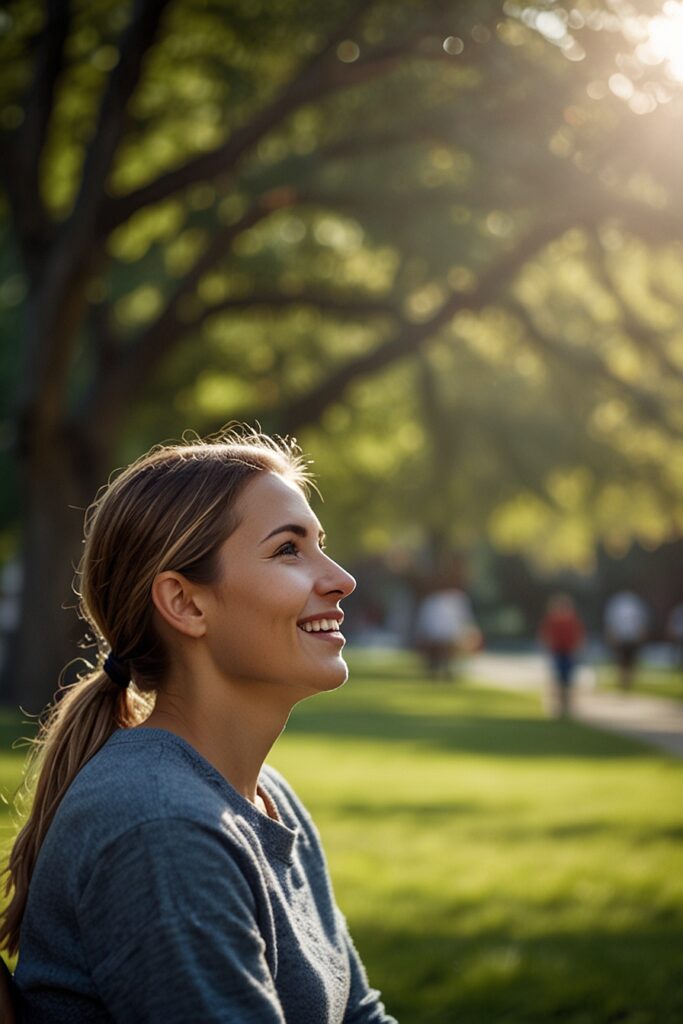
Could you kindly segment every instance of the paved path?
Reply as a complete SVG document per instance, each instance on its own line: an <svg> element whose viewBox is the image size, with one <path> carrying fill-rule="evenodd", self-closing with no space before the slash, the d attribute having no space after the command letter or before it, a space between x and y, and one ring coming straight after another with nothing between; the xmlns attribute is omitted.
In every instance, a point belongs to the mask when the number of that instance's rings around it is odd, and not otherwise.
<svg viewBox="0 0 683 1024"><path fill-rule="evenodd" d="M587 725L619 733L656 746L675 756L683 757L683 703L663 698L607 692L595 692L595 672L591 666L583 666L578 673L574 706L574 717ZM468 676L482 684L546 695L550 686L547 660L540 654L514 655L483 653L471 659L467 672Z"/></svg>

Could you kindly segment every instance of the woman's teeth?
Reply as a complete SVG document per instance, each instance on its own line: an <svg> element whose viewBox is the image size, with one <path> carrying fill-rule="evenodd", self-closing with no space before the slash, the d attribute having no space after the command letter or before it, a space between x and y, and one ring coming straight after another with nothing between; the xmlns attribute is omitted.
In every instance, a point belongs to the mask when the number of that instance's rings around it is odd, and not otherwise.
<svg viewBox="0 0 683 1024"><path fill-rule="evenodd" d="M306 632L333 631L339 630L340 626L338 620L333 620L322 619L318 620L302 623L299 628Z"/></svg>

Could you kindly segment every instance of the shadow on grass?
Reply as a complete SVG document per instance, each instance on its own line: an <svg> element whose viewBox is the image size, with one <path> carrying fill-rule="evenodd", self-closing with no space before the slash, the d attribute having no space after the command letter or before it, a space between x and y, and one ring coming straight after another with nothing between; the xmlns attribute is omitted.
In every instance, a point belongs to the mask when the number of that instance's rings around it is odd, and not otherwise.
<svg viewBox="0 0 683 1024"><path fill-rule="evenodd" d="M333 713L310 703L295 710L286 728L289 734L331 736L338 740L370 740L377 744L402 743L450 752L529 758L637 758L651 756L649 749L636 742L570 722L527 717L502 717L467 714L410 714L368 704L355 708L336 708Z"/></svg>
<svg viewBox="0 0 683 1024"><path fill-rule="evenodd" d="M397 678L395 672L377 666L384 679L367 688L360 679L354 683L353 689L329 696L330 700L307 701L296 707L287 725L288 735L332 737L338 740L371 741L376 744L409 743L412 747L448 752L526 758L569 758L632 759L652 756L651 750L638 742L569 721L554 721L519 713L521 709L533 711L536 701L528 696L469 687L465 684L434 685L407 673ZM0 710L0 750L25 757L30 747L25 738L35 733L35 726L18 713ZM400 707L391 706L398 699Z"/></svg>
<svg viewBox="0 0 683 1024"><path fill-rule="evenodd" d="M573 1024L669 1024L683 1020L683 990L680 984L680 965L677 953L683 933L683 921L679 912L665 922L651 920L644 907L643 926L613 928L605 926L583 930L543 928L542 934L527 933L511 921L460 934L457 914L429 923L423 921L394 931L375 923L356 923L352 930L374 983L381 987L389 1011L401 1021L418 1021L423 1024L489 1024L493 1021L509 1024L546 1024L550 1021Z"/></svg>
<svg viewBox="0 0 683 1024"><path fill-rule="evenodd" d="M374 826L393 826L400 822L417 833L421 829L452 823L456 819L467 819L467 838L479 841L487 841L499 848L502 844L557 843L559 849L571 843L606 838L611 842L618 840L624 851L657 843L680 842L683 837L683 826L656 826L611 820L592 820L546 824L523 820L514 824L502 823L492 815L490 804L454 801L438 804L411 802L378 805L370 802L349 801L334 804L334 823L342 821L370 823ZM326 820L326 807L322 801L318 806L313 800L310 805L315 811L316 820Z"/></svg>
<svg viewBox="0 0 683 1024"><path fill-rule="evenodd" d="M434 685L434 680L428 678L417 662L407 660L385 663L379 660L375 661L355 655L347 659L352 673L360 675L369 680L410 682L416 684ZM452 679L441 681L446 685L457 683L461 677L457 673Z"/></svg>
<svg viewBox="0 0 683 1024"><path fill-rule="evenodd" d="M449 821L456 817L470 816L488 814L489 810L485 806L473 802L455 801L432 804L413 802L383 804L379 805L367 802L348 801L334 804L334 817L336 821L347 818L354 822L366 819L373 822L380 821L384 823L389 820L409 818L413 819L415 828L423 828L434 822ZM324 805L320 813L324 815Z"/></svg>

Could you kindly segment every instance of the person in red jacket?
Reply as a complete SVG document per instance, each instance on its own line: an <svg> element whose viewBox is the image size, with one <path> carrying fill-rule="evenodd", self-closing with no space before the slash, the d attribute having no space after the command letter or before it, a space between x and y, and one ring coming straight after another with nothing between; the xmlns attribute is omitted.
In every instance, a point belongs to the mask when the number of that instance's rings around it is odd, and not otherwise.
<svg viewBox="0 0 683 1024"><path fill-rule="evenodd" d="M583 624L575 609L572 598L565 594L555 594L550 598L545 615L541 623L539 633L541 641L551 654L558 710L561 716L568 715L570 708L570 695L577 658L577 653L583 642L585 633Z"/></svg>

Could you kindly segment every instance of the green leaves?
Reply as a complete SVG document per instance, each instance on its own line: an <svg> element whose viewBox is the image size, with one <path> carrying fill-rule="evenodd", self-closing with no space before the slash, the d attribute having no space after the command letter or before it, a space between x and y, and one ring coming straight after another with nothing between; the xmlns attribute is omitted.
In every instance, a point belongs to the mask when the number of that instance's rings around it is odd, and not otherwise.
<svg viewBox="0 0 683 1024"><path fill-rule="evenodd" d="M560 5L332 3L177 0L163 11L155 36L135 28L138 7L117 1L61 7L62 20L48 23L38 0L23 0L3 14L2 120L9 143L5 195L13 213L13 242L29 280L25 312L61 329L56 365L65 384L49 406L76 431L96 431L98 415L113 443L133 451L188 424L207 430L237 415L279 429L302 429L330 484L329 512L341 523L360 522L348 545L370 548L386 543L354 511L420 538L437 528L457 542L483 534L550 559L584 562L595 538L626 530L651 539L672 529L680 516L681 484L670 472L667 445L680 437L683 351L680 305L683 148L675 131L682 90L665 57L654 59L646 14L630 23L599 3L574 9ZM119 121L102 106L122 68L142 68ZM615 528L607 512L626 483L647 493ZM573 503L558 500L557 480L590 480ZM117 142L100 178L83 160L88 149L103 152ZM34 181L20 158L32 138L39 172ZM83 188L93 223L79 221L72 203ZM41 289L68 265L60 288L44 296ZM31 416L46 405L45 390L35 393ZM62 27L63 47L45 27ZM552 535L568 537L552 552ZM47 224L33 217L45 205Z"/></svg>

